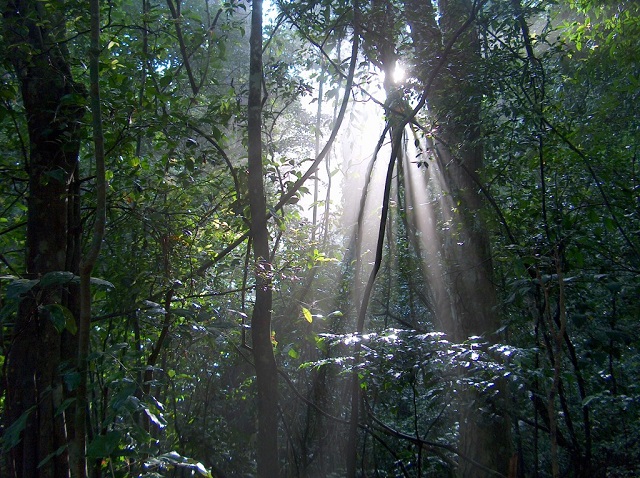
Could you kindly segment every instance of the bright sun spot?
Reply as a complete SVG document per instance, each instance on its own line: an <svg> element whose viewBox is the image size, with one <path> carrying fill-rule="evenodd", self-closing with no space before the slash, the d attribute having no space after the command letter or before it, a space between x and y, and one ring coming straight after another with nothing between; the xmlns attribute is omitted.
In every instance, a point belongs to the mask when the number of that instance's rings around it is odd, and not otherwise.
<svg viewBox="0 0 640 478"><path fill-rule="evenodd" d="M397 84L402 82L406 77L406 73L404 69L400 63L397 63L393 73L393 82Z"/></svg>

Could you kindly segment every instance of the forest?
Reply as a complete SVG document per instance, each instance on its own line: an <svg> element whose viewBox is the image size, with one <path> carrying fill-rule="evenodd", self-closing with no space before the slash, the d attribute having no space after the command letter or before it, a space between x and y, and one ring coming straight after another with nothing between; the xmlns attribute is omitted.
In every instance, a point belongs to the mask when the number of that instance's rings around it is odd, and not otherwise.
<svg viewBox="0 0 640 478"><path fill-rule="evenodd" d="M628 0L1 0L0 108L0 476L10 478L194 477L225 478L485 478L640 477L640 2Z"/></svg>

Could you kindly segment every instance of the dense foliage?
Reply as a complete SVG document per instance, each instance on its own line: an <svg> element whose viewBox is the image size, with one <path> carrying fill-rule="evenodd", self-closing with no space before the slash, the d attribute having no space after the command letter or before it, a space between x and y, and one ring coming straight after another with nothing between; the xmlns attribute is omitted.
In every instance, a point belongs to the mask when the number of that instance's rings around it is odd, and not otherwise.
<svg viewBox="0 0 640 478"><path fill-rule="evenodd" d="M272 287L271 343L278 370L277 460L286 477L394 476L629 477L640 474L640 207L640 6L632 0L426 2L382 0L367 2L284 0L265 5L261 77L262 158L269 246L268 268L254 257L248 159L249 30L252 5L243 1L115 0L101 4L100 88L106 159L107 221L101 252L92 273L92 307L88 372L87 476L257 476L257 390L251 321L256 295ZM97 202L89 86L89 21L83 1L4 0L0 64L0 306L1 476L21 476L17 449L28 461L29 433L47 434L40 418L44 397L53 397L52 420L72 439L79 378L77 353L79 258L90 246ZM48 248L32 249L34 208L46 219L47 205L34 206L35 185L63 184L63 207L69 206L63 267L33 269ZM33 404L20 409L15 390L26 333L37 347L54 347L57 355L48 386L37 376ZM70 447L40 443L41 453L32 465L38 476L69 476ZM66 84L60 97L24 85L37 69L44 58L55 58ZM69 171L56 167L35 178L37 144L56 144L66 155L77 144L76 161ZM472 288L493 314L478 327L454 322L482 312L453 310L477 304ZM34 129L32 108L40 103L52 129ZM481 267L463 257L469 243L479 243ZM492 431L479 435L475 451L463 436L475 427ZM26 39L35 31L47 33L48 49ZM407 72L404 80L390 80L397 63ZM505 436L490 436L506 425ZM485 281L479 267L492 271ZM29 328L42 320L48 328Z"/></svg>

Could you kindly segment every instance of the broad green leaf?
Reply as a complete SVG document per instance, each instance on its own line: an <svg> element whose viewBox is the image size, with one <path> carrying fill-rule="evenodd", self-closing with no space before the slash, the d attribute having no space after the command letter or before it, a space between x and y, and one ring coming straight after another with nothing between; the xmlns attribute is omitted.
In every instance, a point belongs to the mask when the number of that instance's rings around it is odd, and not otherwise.
<svg viewBox="0 0 640 478"><path fill-rule="evenodd" d="M60 333L66 329L74 336L77 331L77 325L74 317L71 311L66 307L59 304L50 304L43 307L49 314L49 318L52 322L58 331Z"/></svg>
<svg viewBox="0 0 640 478"><path fill-rule="evenodd" d="M126 403L133 394L135 394L137 387L136 383L132 379L125 378L120 381L119 385L120 389L113 395L110 405L113 410L118 410L125 406Z"/></svg>
<svg viewBox="0 0 640 478"><path fill-rule="evenodd" d="M108 289L115 289L115 288L114 284L106 280L94 277L91 277L90 282L94 285L107 288Z"/></svg>
<svg viewBox="0 0 640 478"><path fill-rule="evenodd" d="M65 444L61 446L56 450L48 455L38 464L38 468L40 468L52 459L53 457L58 456L64 452L66 450L68 445L66 444Z"/></svg>
<svg viewBox="0 0 640 478"><path fill-rule="evenodd" d="M101 458L110 456L119 444L121 437L121 433L117 431L110 431L103 435L97 435L87 448L87 456L93 458Z"/></svg>
<svg viewBox="0 0 640 478"><path fill-rule="evenodd" d="M26 426L26 424L30 414L35 410L35 406L26 410L17 420L4 430L2 438L2 446L1 448L3 452L7 452L14 447L20 442L20 435Z"/></svg>
<svg viewBox="0 0 640 478"><path fill-rule="evenodd" d="M144 411L145 413L151 421L152 422L159 428L164 428L167 424L163 417L161 415L157 415L153 413L147 408L145 406Z"/></svg>
<svg viewBox="0 0 640 478"><path fill-rule="evenodd" d="M144 300L143 303L145 312L150 315L157 315L166 314L166 311L163 306L155 302L150 301L148 300Z"/></svg>
<svg viewBox="0 0 640 478"><path fill-rule="evenodd" d="M7 286L6 293L6 299L20 299L28 292L34 287L38 284L38 280L18 279L13 282Z"/></svg>
<svg viewBox="0 0 640 478"><path fill-rule="evenodd" d="M54 271L45 274L40 280L40 286L44 288L66 284L78 279L78 276L68 271Z"/></svg>

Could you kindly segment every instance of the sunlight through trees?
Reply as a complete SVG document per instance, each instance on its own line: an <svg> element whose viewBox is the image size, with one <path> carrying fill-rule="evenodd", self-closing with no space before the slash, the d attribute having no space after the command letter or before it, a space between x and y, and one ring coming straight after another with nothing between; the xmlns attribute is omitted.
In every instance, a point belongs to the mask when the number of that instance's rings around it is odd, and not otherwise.
<svg viewBox="0 0 640 478"><path fill-rule="evenodd" d="M156 477L463 477L631 477L640 474L640 184L638 96L640 89L640 6L631 0L368 0L113 0L109 2L5 0L2 4L0 83L0 366L0 476L13 478Z"/></svg>

